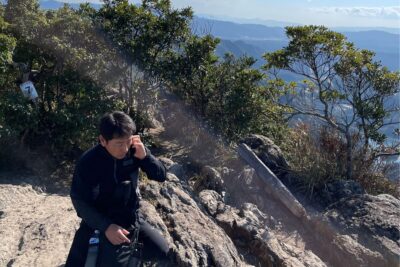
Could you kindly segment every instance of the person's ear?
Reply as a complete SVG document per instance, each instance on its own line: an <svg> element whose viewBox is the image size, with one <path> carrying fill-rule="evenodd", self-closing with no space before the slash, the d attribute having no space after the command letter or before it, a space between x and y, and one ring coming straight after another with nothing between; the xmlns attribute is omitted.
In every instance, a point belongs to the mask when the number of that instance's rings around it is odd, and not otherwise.
<svg viewBox="0 0 400 267"><path fill-rule="evenodd" d="M99 140L102 146L105 147L107 144L107 142L105 138L101 135L99 135Z"/></svg>

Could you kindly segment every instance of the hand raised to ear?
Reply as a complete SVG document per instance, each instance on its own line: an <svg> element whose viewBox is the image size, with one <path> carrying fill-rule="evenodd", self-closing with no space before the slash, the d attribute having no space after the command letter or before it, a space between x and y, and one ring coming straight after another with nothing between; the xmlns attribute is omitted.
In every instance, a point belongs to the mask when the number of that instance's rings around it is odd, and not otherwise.
<svg viewBox="0 0 400 267"><path fill-rule="evenodd" d="M132 138L132 147L136 148L135 149L135 153L134 156L139 159L144 159L146 156L146 151L144 145L140 139L140 136L138 135L134 135Z"/></svg>

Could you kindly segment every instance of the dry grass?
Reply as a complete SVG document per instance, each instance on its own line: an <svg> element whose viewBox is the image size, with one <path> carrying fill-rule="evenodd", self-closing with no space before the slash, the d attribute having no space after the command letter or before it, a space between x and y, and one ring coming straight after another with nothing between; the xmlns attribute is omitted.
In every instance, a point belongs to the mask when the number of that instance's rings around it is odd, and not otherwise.
<svg viewBox="0 0 400 267"><path fill-rule="evenodd" d="M336 133L331 129L322 127L317 129L312 129L308 126L304 124L293 129L290 133L290 140L285 150L292 169L297 178L296 181L299 189L304 191L312 197L316 191L321 190L328 183L335 180L346 179L346 148L344 140ZM366 191L371 194L378 194L385 193L390 194L396 197L400 196L398 186L386 178L386 174L388 169L388 163L381 161L364 161L365 155L363 155L356 149L358 140L356 136L354 136L355 149L353 163L353 179L359 182Z"/></svg>

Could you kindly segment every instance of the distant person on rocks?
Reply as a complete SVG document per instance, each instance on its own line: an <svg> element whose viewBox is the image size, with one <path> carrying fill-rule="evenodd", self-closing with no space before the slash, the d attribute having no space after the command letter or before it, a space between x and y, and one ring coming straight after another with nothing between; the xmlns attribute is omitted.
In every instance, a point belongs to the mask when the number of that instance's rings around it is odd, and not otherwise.
<svg viewBox="0 0 400 267"><path fill-rule="evenodd" d="M139 217L138 210L140 196L138 185L139 168L146 173L148 178L161 182L166 180L166 170L163 164L151 154L142 142L139 135L134 135L136 128L135 124L131 118L123 112L116 111L102 116L99 125L100 135L98 144L84 153L77 163L73 178L70 194L73 205L82 221L75 235L65 267L76 267L85 266L89 245L89 239L93 236L95 229L100 232L100 241L96 266L128 266L121 262L121 251L135 241L135 235L139 234L139 240L144 244L143 257L156 257L166 260L169 252L169 247L161 234Z"/></svg>

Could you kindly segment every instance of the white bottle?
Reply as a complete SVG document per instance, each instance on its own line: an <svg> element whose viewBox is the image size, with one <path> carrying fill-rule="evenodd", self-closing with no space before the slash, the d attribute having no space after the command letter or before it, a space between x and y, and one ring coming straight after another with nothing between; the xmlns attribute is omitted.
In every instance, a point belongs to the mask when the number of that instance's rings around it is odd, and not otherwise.
<svg viewBox="0 0 400 267"><path fill-rule="evenodd" d="M88 252L85 264L85 267L95 267L96 265L97 257L98 253L99 241L99 236L100 232L97 230L95 230L93 235L90 239L89 241L89 245Z"/></svg>

